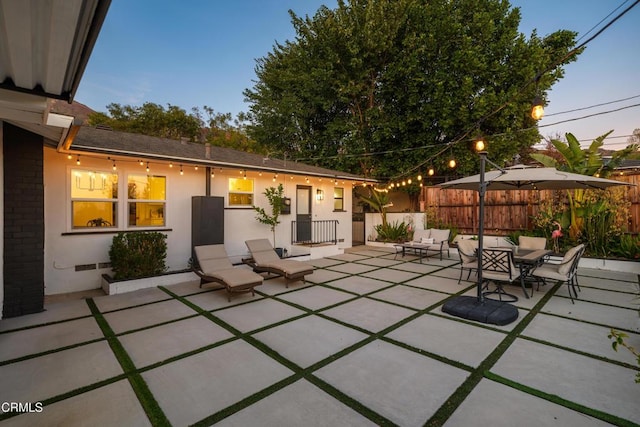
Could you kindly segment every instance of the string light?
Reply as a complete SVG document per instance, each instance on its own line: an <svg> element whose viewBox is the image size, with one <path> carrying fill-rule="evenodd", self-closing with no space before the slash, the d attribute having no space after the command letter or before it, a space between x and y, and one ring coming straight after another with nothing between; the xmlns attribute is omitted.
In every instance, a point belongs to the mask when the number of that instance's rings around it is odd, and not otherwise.
<svg viewBox="0 0 640 427"><path fill-rule="evenodd" d="M448 163L448 166L452 169L456 167L456 163L455 159L451 158Z"/></svg>
<svg viewBox="0 0 640 427"><path fill-rule="evenodd" d="M72 155L70 154L68 154L67 157L68 160L71 160L72 159Z"/></svg>
<svg viewBox="0 0 640 427"><path fill-rule="evenodd" d="M142 164L144 164L142 160L139 160L139 165L142 166L144 165Z"/></svg>
<svg viewBox="0 0 640 427"><path fill-rule="evenodd" d="M117 170L116 163L114 159L113 161L112 170L115 171Z"/></svg>
<svg viewBox="0 0 640 427"><path fill-rule="evenodd" d="M433 167L430 167L428 170L428 176L433 176L435 173L435 171Z"/></svg>
<svg viewBox="0 0 640 427"><path fill-rule="evenodd" d="M182 176L184 174L182 164L180 166L180 175Z"/></svg>
<svg viewBox="0 0 640 427"><path fill-rule="evenodd" d="M149 172L150 170L149 166L149 162L147 162L146 168L146 172Z"/></svg>
<svg viewBox="0 0 640 427"><path fill-rule="evenodd" d="M80 165L81 164L80 159L80 155L78 155L77 154L76 165Z"/></svg>
<svg viewBox="0 0 640 427"><path fill-rule="evenodd" d="M171 162L170 161L169 168L173 168L173 163Z"/></svg>
<svg viewBox="0 0 640 427"><path fill-rule="evenodd" d="M194 168L197 172L198 169L198 167L196 164Z"/></svg>
<svg viewBox="0 0 640 427"><path fill-rule="evenodd" d="M243 179L246 180L247 179L246 170L244 172Z"/></svg>
<svg viewBox="0 0 640 427"><path fill-rule="evenodd" d="M215 178L215 172L213 168L211 170L211 178Z"/></svg>

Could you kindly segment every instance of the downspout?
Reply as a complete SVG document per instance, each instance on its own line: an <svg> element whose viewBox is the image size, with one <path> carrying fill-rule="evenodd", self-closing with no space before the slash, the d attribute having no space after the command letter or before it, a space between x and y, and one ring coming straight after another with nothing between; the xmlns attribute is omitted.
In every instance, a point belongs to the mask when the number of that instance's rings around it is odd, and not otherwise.
<svg viewBox="0 0 640 427"><path fill-rule="evenodd" d="M211 197L211 167L207 166L205 170L205 196L209 197L210 195ZM208 161L211 157L211 148L210 143L205 143L205 157Z"/></svg>

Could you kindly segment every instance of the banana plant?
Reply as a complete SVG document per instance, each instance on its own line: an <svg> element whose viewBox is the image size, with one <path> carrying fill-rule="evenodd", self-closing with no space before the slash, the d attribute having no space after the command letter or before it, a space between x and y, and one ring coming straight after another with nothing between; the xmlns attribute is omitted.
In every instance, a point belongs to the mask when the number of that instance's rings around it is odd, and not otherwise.
<svg viewBox="0 0 640 427"><path fill-rule="evenodd" d="M582 149L579 141L571 132L565 135L567 142L552 139L550 142L562 156L561 160L542 153L532 153L531 157L545 166L555 168L559 170L591 176L608 177L625 159L638 150L638 144L631 144L624 149L614 152L610 160L605 163L600 150L604 144L604 139L614 131L612 130L593 140L587 149ZM567 190L570 212L569 236L576 240L581 233L584 225L584 214L582 210L585 194L583 189Z"/></svg>

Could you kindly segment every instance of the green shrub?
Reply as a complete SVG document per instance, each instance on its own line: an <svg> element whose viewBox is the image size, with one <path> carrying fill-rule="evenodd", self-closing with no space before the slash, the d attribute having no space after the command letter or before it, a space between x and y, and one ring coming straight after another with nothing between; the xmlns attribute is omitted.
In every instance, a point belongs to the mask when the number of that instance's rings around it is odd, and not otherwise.
<svg viewBox="0 0 640 427"><path fill-rule="evenodd" d="M157 232L132 232L130 233L119 233L114 237L109 251L109 255L115 280L121 280L134 279L153 276L161 274L165 272L167 268L165 263L167 248L166 240L167 235Z"/></svg>
<svg viewBox="0 0 640 427"><path fill-rule="evenodd" d="M409 230L407 225L403 222L398 223L398 221L391 223L387 223L386 226L382 224L376 225L375 228L377 235L377 240L387 242L406 242L409 238Z"/></svg>
<svg viewBox="0 0 640 427"><path fill-rule="evenodd" d="M624 258L631 259L640 259L640 237L635 237L631 235L627 234L622 234L619 238L618 244L613 246L613 250L614 255Z"/></svg>

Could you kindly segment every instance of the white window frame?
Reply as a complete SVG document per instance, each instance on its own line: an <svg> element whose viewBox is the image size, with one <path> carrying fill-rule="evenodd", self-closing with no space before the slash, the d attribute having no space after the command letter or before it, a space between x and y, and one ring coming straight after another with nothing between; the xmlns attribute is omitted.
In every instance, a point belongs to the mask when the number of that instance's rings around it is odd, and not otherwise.
<svg viewBox="0 0 640 427"><path fill-rule="evenodd" d="M102 230L107 229L121 229L119 212L120 208L120 202L119 197L113 198L97 198L73 197L72 187L75 177L75 171L92 172L97 175L116 175L118 179L118 196L120 193L120 176L112 171L103 170L87 167L76 166L68 168L67 192L68 196L67 208L69 213L69 218L68 229L72 231L84 231L98 229ZM113 203L115 212L113 224L105 226L74 226L74 202L80 202Z"/></svg>
<svg viewBox="0 0 640 427"><path fill-rule="evenodd" d="M166 210L167 202L166 198L167 188L167 176L165 175L144 173L128 172L126 175L126 180L124 184L126 191L123 193L127 195L125 199L124 218L125 224L123 228L130 229L161 228L166 227ZM165 199L129 199L129 178L133 176L142 176L164 178L164 182L165 186L164 191L165 195ZM156 224L134 225L130 224L130 203L151 204L162 204L162 224Z"/></svg>

